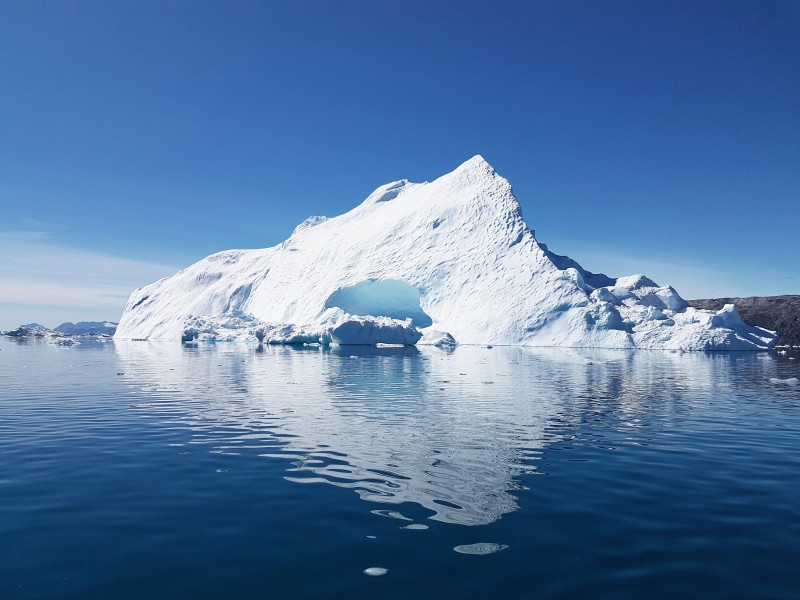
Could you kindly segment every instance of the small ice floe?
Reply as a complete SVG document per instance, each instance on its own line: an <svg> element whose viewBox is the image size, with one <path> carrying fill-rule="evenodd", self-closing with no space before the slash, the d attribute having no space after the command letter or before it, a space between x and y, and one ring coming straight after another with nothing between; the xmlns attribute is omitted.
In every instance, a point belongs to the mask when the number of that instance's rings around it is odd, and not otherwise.
<svg viewBox="0 0 800 600"><path fill-rule="evenodd" d="M370 512L372 513L381 516L406 521L412 521L414 520L407 517L396 511L386 510L381 510L377 509Z"/></svg>
<svg viewBox="0 0 800 600"><path fill-rule="evenodd" d="M357 360L358 358L359 357L355 355L351 355L350 354L349 359Z"/></svg>
<svg viewBox="0 0 800 600"><path fill-rule="evenodd" d="M456 341L450 333L428 329L427 329L416 345L426 345L436 347L440 349L449 350L454 349L457 345Z"/></svg>
<svg viewBox="0 0 800 600"><path fill-rule="evenodd" d="M429 526L424 524L413 523L402 527L402 529L415 530L424 530L429 529Z"/></svg>
<svg viewBox="0 0 800 600"><path fill-rule="evenodd" d="M381 567L371 567L364 569L363 573L369 576L382 576L388 573L388 569Z"/></svg>
<svg viewBox="0 0 800 600"><path fill-rule="evenodd" d="M495 553L508 548L508 545L504 544L490 543L484 542L482 543L477 543L457 546L453 548L455 552L464 554L481 555L485 555Z"/></svg>
<svg viewBox="0 0 800 600"><path fill-rule="evenodd" d="M372 535L366 535L366 538L371 539L377 539L376 536Z"/></svg>
<svg viewBox="0 0 800 600"><path fill-rule="evenodd" d="M798 385L800 381L797 377L788 378L784 379L773 377L769 379L770 383L778 385Z"/></svg>

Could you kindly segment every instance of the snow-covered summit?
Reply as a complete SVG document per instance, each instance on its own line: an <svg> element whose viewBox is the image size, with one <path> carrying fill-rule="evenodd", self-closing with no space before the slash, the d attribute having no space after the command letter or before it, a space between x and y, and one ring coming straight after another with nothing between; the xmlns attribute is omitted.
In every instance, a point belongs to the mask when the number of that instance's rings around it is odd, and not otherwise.
<svg viewBox="0 0 800 600"><path fill-rule="evenodd" d="M217 252L170 277L133 291L117 330L117 338L176 339L258 338L268 342L413 343L448 337L460 343L622 348L729 349L757 349L770 347L775 338L769 331L744 325L731 307L716 313L691 309L670 286L661 287L642 275L616 279L587 272L571 259L553 253L539 244L526 224L510 185L481 156L475 156L451 172L427 184L399 180L378 188L350 212L333 218L313 217L298 226L287 240L273 248Z"/></svg>

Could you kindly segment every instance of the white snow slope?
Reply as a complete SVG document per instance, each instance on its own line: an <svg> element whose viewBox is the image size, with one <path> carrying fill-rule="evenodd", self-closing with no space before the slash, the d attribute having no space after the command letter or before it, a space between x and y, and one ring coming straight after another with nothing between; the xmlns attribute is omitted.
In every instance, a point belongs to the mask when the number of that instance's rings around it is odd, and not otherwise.
<svg viewBox="0 0 800 600"><path fill-rule="evenodd" d="M577 265L542 248L524 221L511 185L478 155L431 183L394 182L377 188L361 205L336 218L312 217L297 227L289 239L271 249L219 251L170 277L133 291L117 329L116 338L151 339L257 339L274 343L444 343L587 347L704 350L764 350L774 345L774 333L745 325L731 305L716 313L689 308L670 286L661 287L640 274L615 280L588 274L578 267L559 269L551 259ZM597 289L584 281L584 275L594 283L614 283Z"/></svg>

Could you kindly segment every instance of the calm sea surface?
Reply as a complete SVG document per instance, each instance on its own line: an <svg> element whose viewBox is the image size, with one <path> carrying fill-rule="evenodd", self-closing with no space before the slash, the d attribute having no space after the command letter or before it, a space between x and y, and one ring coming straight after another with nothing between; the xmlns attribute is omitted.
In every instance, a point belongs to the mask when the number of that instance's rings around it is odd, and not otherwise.
<svg viewBox="0 0 800 600"><path fill-rule="evenodd" d="M40 342L0 341L0 598L489 598L800 598L800 376L798 354L627 352L462 347L450 352L435 349L346 347L329 349L216 345L184 347L177 343L121 342L63 348ZM363 573L373 567L389 570L379 577Z"/></svg>

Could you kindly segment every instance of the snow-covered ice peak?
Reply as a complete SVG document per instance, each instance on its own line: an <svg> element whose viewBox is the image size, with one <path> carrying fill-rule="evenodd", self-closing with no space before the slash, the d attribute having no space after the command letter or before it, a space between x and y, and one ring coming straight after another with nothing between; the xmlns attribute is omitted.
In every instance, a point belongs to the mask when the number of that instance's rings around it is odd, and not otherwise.
<svg viewBox="0 0 800 600"><path fill-rule="evenodd" d="M464 162L451 173L454 175L462 175L479 177L483 175L486 176L495 174L493 167L486 161L482 155L476 153L476 155Z"/></svg>
<svg viewBox="0 0 800 600"><path fill-rule="evenodd" d="M165 279L133 292L118 327L116 337L160 339L248 339L292 343L429 343L447 339L459 343L622 348L755 349L771 347L775 335L762 329L747 327L731 314L694 310L669 286L660 286L641 274L617 279L587 271L569 257L555 254L538 243L525 221L510 185L478 154L447 174L431 182L413 183L403 179L379 187L351 211L333 218L311 217L298 226L287 240L275 247L258 250L233 250L216 253Z"/></svg>

